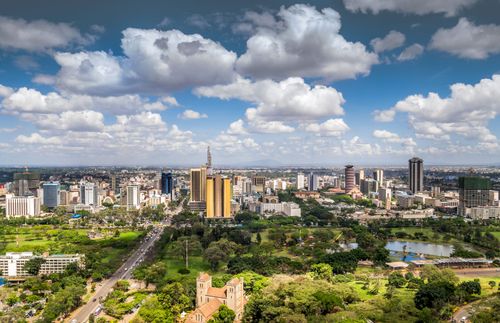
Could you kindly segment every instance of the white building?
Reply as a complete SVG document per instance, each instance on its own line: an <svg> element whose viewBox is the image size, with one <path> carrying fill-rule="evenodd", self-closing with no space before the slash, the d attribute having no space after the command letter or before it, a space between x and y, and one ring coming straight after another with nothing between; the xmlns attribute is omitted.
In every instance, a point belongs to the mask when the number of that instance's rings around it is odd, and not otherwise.
<svg viewBox="0 0 500 323"><path fill-rule="evenodd" d="M96 184L92 183L81 183L80 188L80 203L87 206L93 205L94 206L98 206L98 195L97 188Z"/></svg>
<svg viewBox="0 0 500 323"><path fill-rule="evenodd" d="M69 263L77 262L80 267L83 263L82 261L83 257L79 254L67 255L52 255L34 256L32 252L7 252L4 256L0 256L0 270L3 274L3 276L12 277L29 276L31 275L24 270L24 264L35 257L42 257L45 261L40 268L39 275L46 275L54 273L63 273Z"/></svg>
<svg viewBox="0 0 500 323"><path fill-rule="evenodd" d="M6 197L6 214L7 218L14 217L23 217L21 216L30 217L36 217L40 215L40 206L41 202L39 197L29 196L15 196L9 193Z"/></svg>
<svg viewBox="0 0 500 323"><path fill-rule="evenodd" d="M486 207L480 207L466 208L465 211L465 216L469 217L475 220L500 219L500 207L488 206Z"/></svg>
<svg viewBox="0 0 500 323"><path fill-rule="evenodd" d="M305 178L303 173L298 173L297 176L297 180L296 187L298 190L303 189L304 189L304 184Z"/></svg>
<svg viewBox="0 0 500 323"><path fill-rule="evenodd" d="M289 202L283 202L282 205L282 211L285 215L289 216L293 216L300 217L301 215L301 210L298 204L297 203Z"/></svg>
<svg viewBox="0 0 500 323"><path fill-rule="evenodd" d="M136 210L140 208L140 193L139 186L137 185L128 185L126 189L127 193L127 198L126 196L127 202L127 210Z"/></svg>
<svg viewBox="0 0 500 323"><path fill-rule="evenodd" d="M379 200L382 201L382 205L385 209L389 209L391 208L392 190L389 188L380 188L378 192L379 196Z"/></svg>

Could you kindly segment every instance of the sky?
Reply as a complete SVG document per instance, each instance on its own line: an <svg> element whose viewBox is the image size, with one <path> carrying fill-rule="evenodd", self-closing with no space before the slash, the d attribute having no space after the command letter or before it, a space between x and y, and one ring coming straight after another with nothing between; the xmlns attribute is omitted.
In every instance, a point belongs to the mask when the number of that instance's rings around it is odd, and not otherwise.
<svg viewBox="0 0 500 323"><path fill-rule="evenodd" d="M410 157L419 156L429 165L500 164L500 15L500 0L339 0L299 2L291 1L175 1L17 0L0 4L0 165L52 166L121 165L190 166L205 163L207 146L211 147L214 165L250 166L255 165L333 166L351 163L358 165L405 165Z"/></svg>

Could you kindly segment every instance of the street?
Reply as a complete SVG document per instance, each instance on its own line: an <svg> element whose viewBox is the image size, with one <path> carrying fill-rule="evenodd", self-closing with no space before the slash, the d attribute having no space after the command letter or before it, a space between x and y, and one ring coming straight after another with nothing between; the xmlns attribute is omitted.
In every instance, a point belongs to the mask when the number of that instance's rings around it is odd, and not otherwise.
<svg viewBox="0 0 500 323"><path fill-rule="evenodd" d="M96 290L87 303L76 310L73 313L65 322L78 323L83 323L88 321L90 314L100 312L102 307L101 303L112 290L113 287L118 280L131 278L133 271L142 261L149 250L161 236L164 227L170 225L170 218L166 218L149 233L138 247L110 278L104 280L96 286ZM170 216L179 212L183 209L180 202L180 206L173 212L167 212Z"/></svg>

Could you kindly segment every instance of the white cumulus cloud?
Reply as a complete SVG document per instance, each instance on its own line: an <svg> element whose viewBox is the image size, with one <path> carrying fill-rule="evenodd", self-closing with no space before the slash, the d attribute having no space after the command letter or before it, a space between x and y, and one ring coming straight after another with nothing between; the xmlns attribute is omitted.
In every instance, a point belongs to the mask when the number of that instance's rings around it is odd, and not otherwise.
<svg viewBox="0 0 500 323"><path fill-rule="evenodd" d="M384 52L385 51L389 51L401 47L404 43L406 38L404 34L398 31L392 30L385 37L381 38L377 38L373 39L370 43L376 53Z"/></svg>
<svg viewBox="0 0 500 323"><path fill-rule="evenodd" d="M445 14L447 16L454 16L464 8L469 7L476 3L479 0L343 0L346 9L355 12L360 11L364 13L370 12L377 14L382 11L391 11L403 13L407 13L421 15L435 13Z"/></svg>
<svg viewBox="0 0 500 323"><path fill-rule="evenodd" d="M178 116L182 119L197 119L208 118L207 114L201 113L200 112L189 109L183 111L183 113Z"/></svg>

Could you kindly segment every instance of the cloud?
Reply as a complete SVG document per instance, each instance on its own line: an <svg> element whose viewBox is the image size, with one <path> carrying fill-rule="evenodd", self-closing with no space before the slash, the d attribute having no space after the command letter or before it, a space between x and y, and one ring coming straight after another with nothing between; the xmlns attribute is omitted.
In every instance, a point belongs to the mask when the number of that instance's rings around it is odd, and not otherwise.
<svg viewBox="0 0 500 323"><path fill-rule="evenodd" d="M389 51L401 47L404 43L406 38L404 34L398 31L392 30L383 38L377 38L373 39L370 43L376 53L384 52L385 51Z"/></svg>
<svg viewBox="0 0 500 323"><path fill-rule="evenodd" d="M238 120L231 123L228 128L227 133L233 135L244 135L248 133L247 130L244 125L244 121L242 119L238 119Z"/></svg>
<svg viewBox="0 0 500 323"><path fill-rule="evenodd" d="M373 112L374 118L375 121L382 122L389 122L393 121L396 114L396 111L394 110L388 109L390 110L376 110Z"/></svg>
<svg viewBox="0 0 500 323"><path fill-rule="evenodd" d="M14 64L21 69L26 71L39 69L40 66L36 60L33 57L25 55L21 55L21 56L16 57L14 61Z"/></svg>
<svg viewBox="0 0 500 323"><path fill-rule="evenodd" d="M42 136L38 133L34 133L29 136L23 135L21 135L17 136L15 140L16 142L21 144L36 145L59 145L63 142L60 138L56 137L44 137Z"/></svg>
<svg viewBox="0 0 500 323"><path fill-rule="evenodd" d="M153 29L148 30L132 28L124 30L121 44L125 57L118 57L101 51L70 53L57 53L54 57L56 61L61 67L57 75L56 85L62 90L95 95L112 95L136 92L159 93L166 93L188 87L230 83L235 79L234 64L236 60L236 53L227 50L218 43L197 34L187 35L177 30L161 31Z"/></svg>
<svg viewBox="0 0 500 323"><path fill-rule="evenodd" d="M366 75L370 73L371 66L378 63L378 58L376 54L368 52L363 44L359 42L348 42L339 32L341 27L340 16L335 10L328 7L318 12L313 6L298 4L287 8L283 7L278 11L275 24L268 15L262 15L253 19L252 27L257 31L247 40L247 50L238 60L236 66L238 72L243 75L248 75L258 79L270 78L275 79L282 79L292 76L319 78L330 80L352 79L360 75Z"/></svg>
<svg viewBox="0 0 500 323"><path fill-rule="evenodd" d="M208 118L207 114L203 114L199 112L190 109L186 109L188 110L183 111L183 113L178 116L182 119L197 119Z"/></svg>
<svg viewBox="0 0 500 323"><path fill-rule="evenodd" d="M424 47L421 45L417 43L414 44L404 49L400 54L397 59L400 61L405 61L412 60L416 58L421 55L424 51Z"/></svg>
<svg viewBox="0 0 500 323"><path fill-rule="evenodd" d="M102 113L88 110L82 111L65 111L60 114L28 114L23 116L23 119L34 123L38 128L53 131L60 130L80 132L85 131L100 131L104 129L104 117Z"/></svg>
<svg viewBox="0 0 500 323"><path fill-rule="evenodd" d="M210 27L211 25L202 15L198 14L194 14L190 16L186 19L186 21L187 23L198 28L203 29Z"/></svg>
<svg viewBox="0 0 500 323"><path fill-rule="evenodd" d="M170 18L166 17L164 17L160 22L158 25L158 27L165 27L171 24L172 22L172 20Z"/></svg>
<svg viewBox="0 0 500 323"><path fill-rule="evenodd" d="M151 101L144 99L137 95L110 96L106 97L83 95L77 95L71 94L65 95L55 92L51 92L44 94L34 89L23 87L15 90L4 87L4 97L0 107L0 111L4 113L16 115L25 114L56 114L71 110L76 111L92 110L114 114L133 114L144 110L151 111L160 111L168 108L163 103L158 101ZM0 95L2 91L0 86Z"/></svg>
<svg viewBox="0 0 500 323"><path fill-rule="evenodd" d="M430 93L426 96L419 94L412 95L398 102L390 109L376 112L375 118L384 121L391 121L397 112L407 113L410 126L414 129L417 136L421 138L448 140L452 134L475 139L481 142L496 142L497 138L487 127L489 121L495 119L500 112L500 75L493 75L491 79L484 79L473 85L458 83L451 85L451 93L449 97L442 98L436 93Z"/></svg>
<svg viewBox="0 0 500 323"><path fill-rule="evenodd" d="M439 29L432 37L429 48L441 51L463 58L474 59L484 59L491 55L500 53L500 26L495 24L483 25L476 25L465 18L460 18L456 26L449 29L443 28Z"/></svg>
<svg viewBox="0 0 500 323"><path fill-rule="evenodd" d="M320 124L316 123L312 123L305 126L304 131L311 132L319 134L321 136L328 136L339 137L351 129L349 127L342 119L330 119Z"/></svg>
<svg viewBox="0 0 500 323"><path fill-rule="evenodd" d="M364 156L377 155L381 153L381 149L379 145L376 144L374 145L368 143L364 143L358 136L355 136L349 140L342 140L341 145L342 152L347 155L362 155Z"/></svg>
<svg viewBox="0 0 500 323"><path fill-rule="evenodd" d="M385 130L376 130L372 133L375 138L382 139L386 142L391 143L400 143L405 146L416 146L416 142L411 138L401 138L398 134Z"/></svg>
<svg viewBox="0 0 500 323"><path fill-rule="evenodd" d="M224 100L231 99L238 99L254 103L256 107L247 109L246 114L247 118L251 120L257 119L270 121L283 120L293 120L298 121L313 120L334 115L343 115L344 111L342 105L345 101L341 93L333 88L321 85L309 86L302 78L292 77L279 82L269 80L265 80L253 82L247 79L240 78L234 83L227 85L218 85L210 87L202 87L195 89L195 94L207 97L216 97Z"/></svg>
<svg viewBox="0 0 500 323"><path fill-rule="evenodd" d="M361 11L363 13L372 12L373 14L377 14L382 11L390 11L421 15L434 13L445 14L445 16L454 16L463 9L471 6L479 0L410 0L343 0L346 9L353 12Z"/></svg>
<svg viewBox="0 0 500 323"><path fill-rule="evenodd" d="M23 19L15 19L3 16L0 16L0 48L14 50L24 50L32 52L45 52L51 49L67 47L71 45L86 45L91 44L94 40L94 36L90 35L82 35L79 30L66 23L54 23L44 20L36 20L29 22Z"/></svg>

